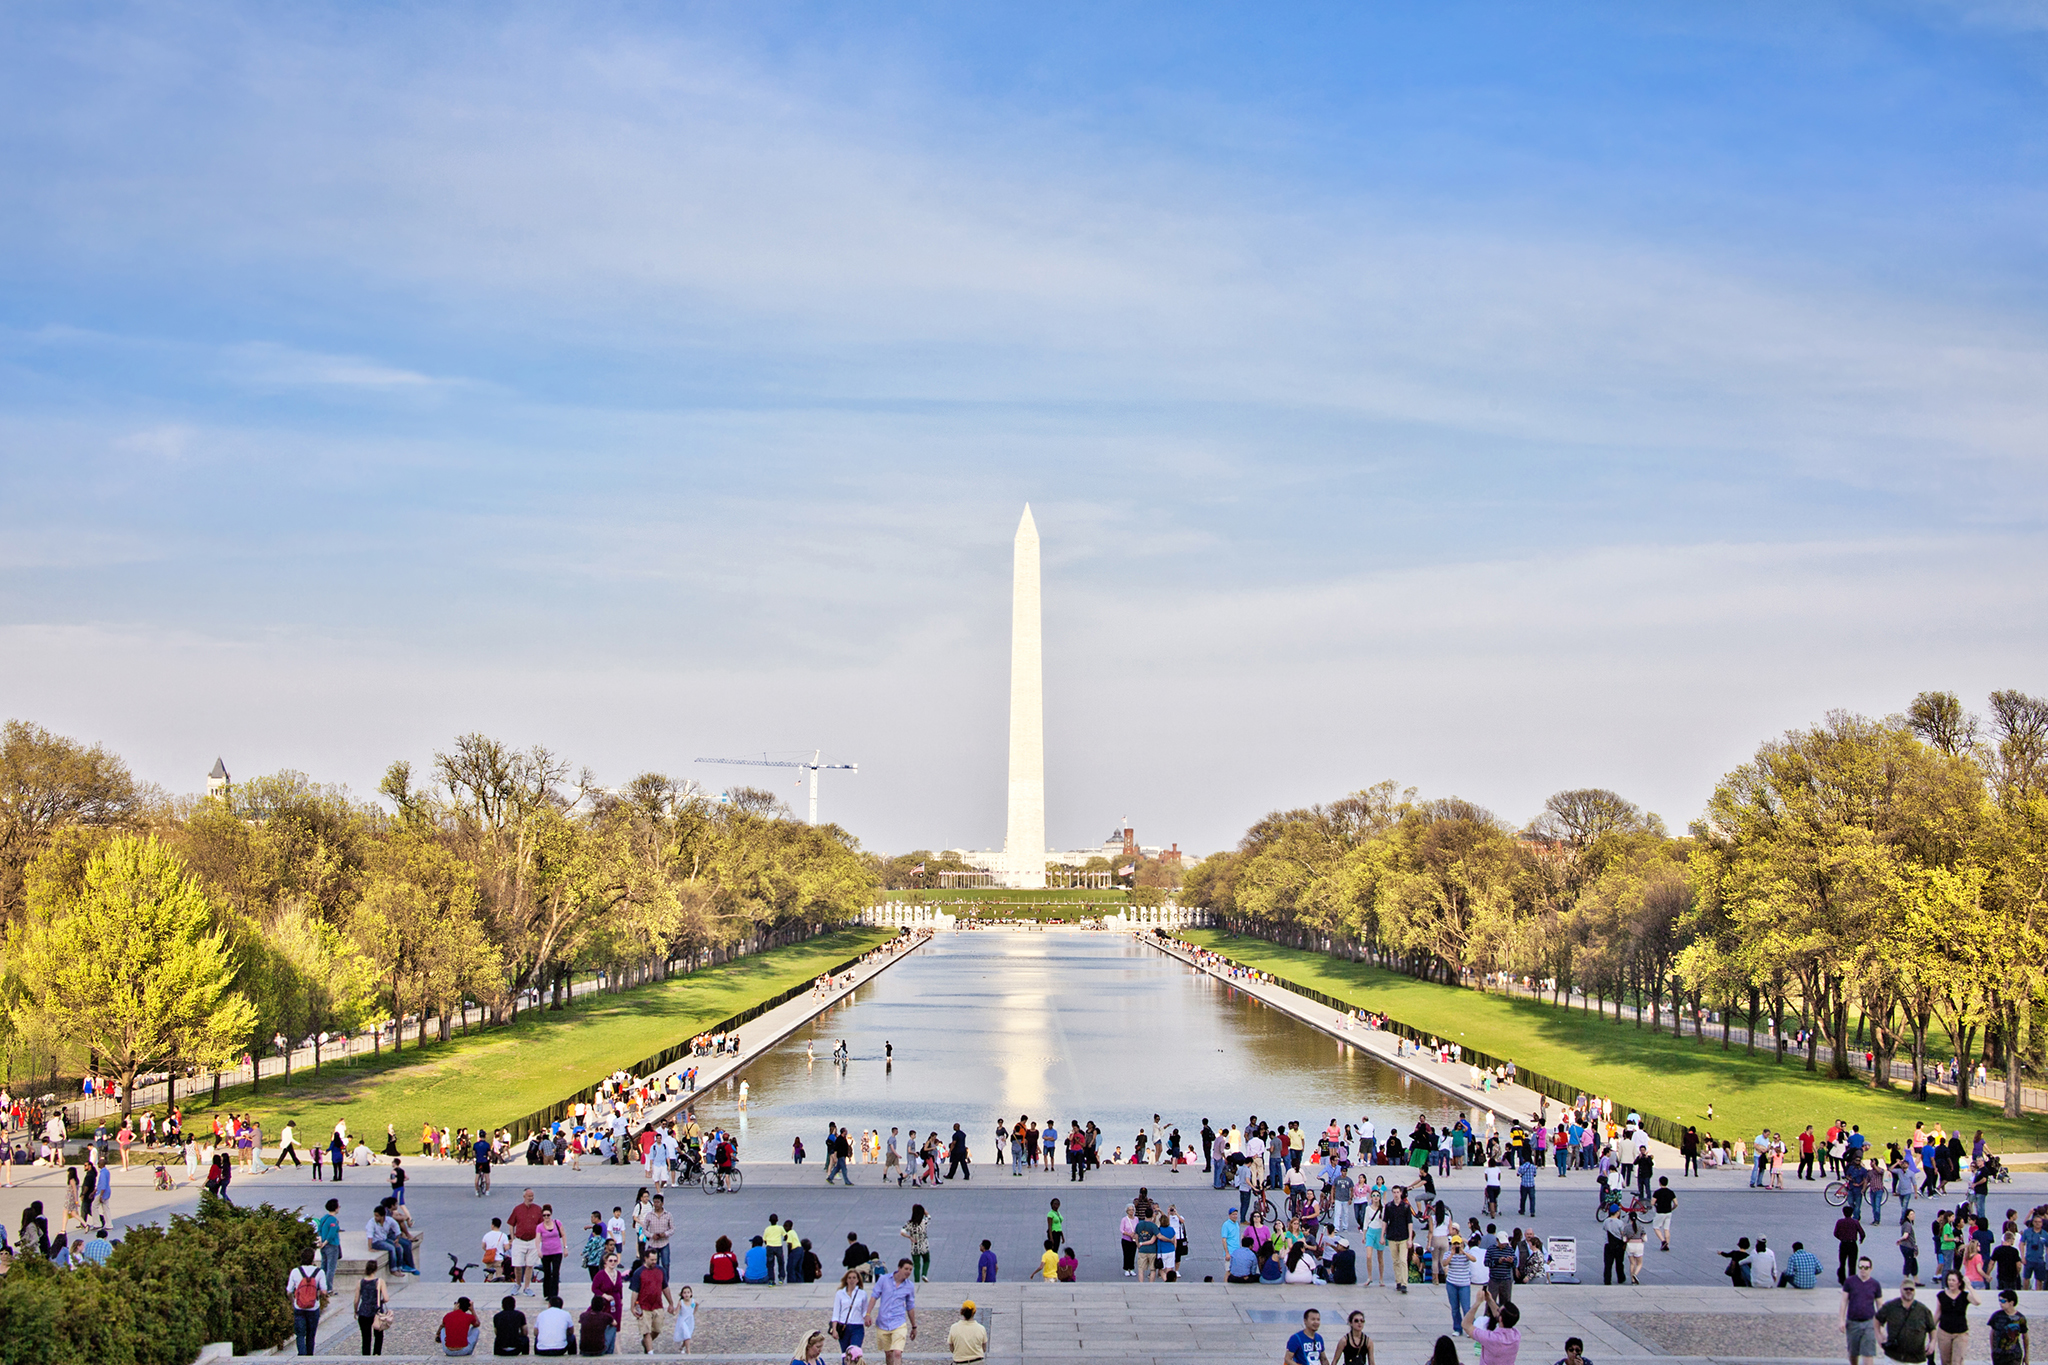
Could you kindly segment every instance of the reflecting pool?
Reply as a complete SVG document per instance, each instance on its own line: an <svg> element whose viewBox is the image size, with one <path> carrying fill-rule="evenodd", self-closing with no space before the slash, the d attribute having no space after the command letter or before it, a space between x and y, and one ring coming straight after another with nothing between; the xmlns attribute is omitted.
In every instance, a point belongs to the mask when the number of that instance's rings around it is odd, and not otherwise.
<svg viewBox="0 0 2048 1365"><path fill-rule="evenodd" d="M737 1128L747 1160L788 1159L792 1138L801 1134L811 1164L819 1161L826 1123L921 1132L963 1124L978 1163L991 1158L997 1117L1094 1121L1103 1129L1105 1161L1157 1113L1195 1146L1203 1119L1299 1120L1305 1129L1372 1116L1384 1135L1394 1123L1405 1133L1420 1113L1440 1124L1460 1110L1449 1096L1123 934L1050 929L945 932L776 1047L733 1080L703 1092L696 1105L699 1118ZM748 1110L738 1112L738 1078L749 1083ZM831 1059L840 1039L850 1054L842 1066Z"/></svg>

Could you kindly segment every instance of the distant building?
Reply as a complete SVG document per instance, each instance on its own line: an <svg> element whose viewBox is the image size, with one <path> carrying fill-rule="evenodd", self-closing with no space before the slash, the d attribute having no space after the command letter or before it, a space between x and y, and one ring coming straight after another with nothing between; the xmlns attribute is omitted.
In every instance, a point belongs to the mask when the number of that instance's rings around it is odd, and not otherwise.
<svg viewBox="0 0 2048 1365"><path fill-rule="evenodd" d="M1120 867L1136 857L1167 862L1174 866L1181 866L1185 856L1176 844L1167 847L1139 844L1133 825L1127 819L1117 827L1112 829L1100 845L1068 850L1048 850L1044 856L1050 865L1081 868L1096 859L1102 859ZM1003 854L1000 850L978 850L958 848L941 850L941 857L955 858L972 868L1001 873Z"/></svg>
<svg viewBox="0 0 2048 1365"><path fill-rule="evenodd" d="M230 776L221 759L217 757L216 762L208 775L207 784L207 792L210 798L225 799L231 783Z"/></svg>

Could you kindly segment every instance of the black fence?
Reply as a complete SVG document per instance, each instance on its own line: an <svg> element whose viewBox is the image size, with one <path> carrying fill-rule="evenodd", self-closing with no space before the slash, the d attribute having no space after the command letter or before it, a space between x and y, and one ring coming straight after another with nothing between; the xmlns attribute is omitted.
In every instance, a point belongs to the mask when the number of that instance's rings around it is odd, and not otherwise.
<svg viewBox="0 0 2048 1365"><path fill-rule="evenodd" d="M594 1100L601 1085L600 1081L511 1123L508 1127L515 1140L522 1140L537 1132L548 1129L554 1121L566 1117L576 1103ZM781 993L719 1022L698 1030L699 1034L731 1031L814 988L814 979L801 982ZM624 1069L636 1076L646 1076L660 1071L689 1055L694 1035L652 1056L639 1061ZM860 955L824 970L820 975L837 975L859 965Z"/></svg>
<svg viewBox="0 0 2048 1365"><path fill-rule="evenodd" d="M1513 1081L1570 1107L1575 1104L1579 1095L1597 1096L1597 1091L1525 1068L1476 1048L1461 1044L1461 1058L1480 1067L1513 1066ZM1348 1013L1371 1008L1291 981L1265 970L1216 954L1230 964L1255 972L1272 983L1331 1008ZM1654 1139L1679 1148L1687 1125L1647 1113L1616 1098L1615 1109L1622 1114L1632 1110L1640 1116L1642 1128ZM1426 1043L1438 1037L1388 1017L1380 1027L1414 1041Z"/></svg>

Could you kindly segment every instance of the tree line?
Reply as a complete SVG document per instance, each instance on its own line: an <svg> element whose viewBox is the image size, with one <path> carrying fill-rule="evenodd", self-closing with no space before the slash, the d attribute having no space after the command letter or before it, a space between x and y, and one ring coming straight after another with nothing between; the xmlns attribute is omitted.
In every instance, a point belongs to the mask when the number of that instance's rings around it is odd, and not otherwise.
<svg viewBox="0 0 2048 1365"><path fill-rule="evenodd" d="M373 803L290 770L236 784L217 797L173 797L136 780L115 754L12 720L0 732L0 1011L9 1079L69 1065L122 1078L125 1103L139 1073L220 1070L245 1053L262 1059L271 1040L348 1033L375 1021L400 1020L393 1046L426 1044L430 1019L443 1042L472 1005L483 1024L515 1019L523 999L563 1005L576 973L602 972L613 990L744 952L794 942L858 915L879 887L871 861L844 829L795 822L771 793L741 787L715 800L692 784L649 772L610 790L543 748L518 749L479 733L461 736L417 775L409 762L392 763Z"/></svg>
<svg viewBox="0 0 2048 1365"><path fill-rule="evenodd" d="M1851 1053L1873 1052L1870 1083L1888 1088L1893 1058L1907 1053L1922 1092L1937 1026L1960 1062L1955 1103L1968 1105L1972 1060L2004 1073L2004 1112L2018 1116L2023 1072L2042 1066L2048 959L2048 700L2001 690L1980 719L1950 693L1922 692L1902 714L1877 720L1841 712L1761 745L1753 759L1719 781L1702 815L1681 835L1612 790L1557 792L1536 819L1520 829L1461 798L1423 799L1386 781L1325 805L1271 813L1253 825L1237 847L1190 869L1181 903L1215 910L1232 929L1346 954L1425 979L1485 986L1504 977L1531 979L1557 1004L1616 1012L1659 1031L1665 1003L1703 1039L1708 1014L1746 1019L1751 1052L1762 1035L1781 1063L1800 1032L1808 1071L1825 1043L1833 1076L1853 1076Z"/></svg>

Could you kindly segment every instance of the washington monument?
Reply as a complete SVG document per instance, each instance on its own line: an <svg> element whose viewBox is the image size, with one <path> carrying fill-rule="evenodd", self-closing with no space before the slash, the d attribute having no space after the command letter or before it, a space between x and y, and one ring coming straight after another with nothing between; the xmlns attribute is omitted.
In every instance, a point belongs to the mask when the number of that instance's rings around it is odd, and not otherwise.
<svg viewBox="0 0 2048 1365"><path fill-rule="evenodd" d="M1041 889L1046 886L1045 861L1044 759L1039 538L1027 503L1014 541L1012 647L1010 703L1008 814L1003 866L1005 885L1015 889Z"/></svg>

